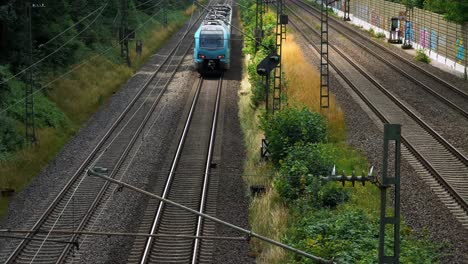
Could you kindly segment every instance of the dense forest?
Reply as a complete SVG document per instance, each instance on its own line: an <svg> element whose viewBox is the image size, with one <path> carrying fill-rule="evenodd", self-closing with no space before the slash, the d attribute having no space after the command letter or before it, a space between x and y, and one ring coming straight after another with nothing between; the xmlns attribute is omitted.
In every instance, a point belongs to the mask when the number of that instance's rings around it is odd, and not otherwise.
<svg viewBox="0 0 468 264"><path fill-rule="evenodd" d="M120 30L124 24L128 24L128 32L135 30L138 39L142 28L153 27L167 19L168 13L175 20L182 16L175 11L182 11L192 5L192 1L186 0L35 0L28 1L22 0L2 0L0 6L0 161L11 159L13 152L25 146L24 133L24 103L22 103L31 73L34 86L35 114L36 124L38 128L47 127L57 128L66 124L67 113L60 108L60 103L50 98L49 89L41 89L45 83L69 70L72 66L98 54L102 54L104 59L123 66L125 62L120 56L119 41L121 37ZM30 53L30 46L32 46L32 61L35 62L31 68ZM29 20L28 9L31 5L31 20ZM31 21L31 30L28 29Z"/></svg>

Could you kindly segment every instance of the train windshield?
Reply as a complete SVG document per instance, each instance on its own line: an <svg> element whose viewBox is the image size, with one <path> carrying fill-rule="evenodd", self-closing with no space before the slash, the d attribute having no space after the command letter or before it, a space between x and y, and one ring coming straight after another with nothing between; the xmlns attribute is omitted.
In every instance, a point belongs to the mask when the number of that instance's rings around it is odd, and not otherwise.
<svg viewBox="0 0 468 264"><path fill-rule="evenodd" d="M202 31L200 35L200 47L206 49L217 49L222 48L224 47L223 38L223 31Z"/></svg>

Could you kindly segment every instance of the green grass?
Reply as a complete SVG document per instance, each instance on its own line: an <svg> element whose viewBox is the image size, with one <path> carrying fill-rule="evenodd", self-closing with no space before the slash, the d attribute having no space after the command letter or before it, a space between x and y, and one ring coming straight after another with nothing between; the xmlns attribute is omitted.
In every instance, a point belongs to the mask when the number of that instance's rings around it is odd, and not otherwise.
<svg viewBox="0 0 468 264"><path fill-rule="evenodd" d="M420 49L416 51L415 60L421 62L428 64L432 61L431 60L429 56L424 52L425 51Z"/></svg>
<svg viewBox="0 0 468 264"><path fill-rule="evenodd" d="M348 182L343 191L340 183L322 184L318 179L315 186L313 176L303 172L305 165L294 156L289 161L289 167L278 172L278 168L259 160L260 141L264 136L259 127L259 117L265 105L252 105L250 98L252 93L247 74L244 74L239 102L239 112L247 153L245 164L245 180L248 185L262 183L268 188L264 195L252 199L249 214L253 231L278 239L300 249L329 258L336 256L345 261L342 263L354 263L354 258L359 259L360 263L377 263L378 225L380 206L380 189L369 183L364 186L357 182L354 188ZM294 42L291 34L283 47L283 68L285 73L287 102L283 105L304 106L313 111L318 111L319 99L318 93L319 76L314 67L301 58L305 57ZM346 130L343 114L333 95L330 100L332 108L324 115L327 119L329 131L328 142L333 148L333 158L339 175L344 171L348 176L354 171L359 175L368 173L369 165L364 154L346 144ZM411 230L404 223L401 227L402 233L402 260L406 263L438 263L438 248L426 239L415 236ZM299 258L295 255L254 239L252 243L252 253L257 259L257 263L312 263ZM333 199L339 203L335 208L328 208L329 203L321 203L317 209L316 198L326 201ZM247 21L254 22L246 11L242 16ZM248 46L244 50L252 53L252 48ZM379 37L374 32L370 32L375 37ZM314 232L323 228L324 232ZM252 63L249 56L246 61ZM297 175L300 181L294 180ZM391 208L385 208L389 213ZM291 193L296 195L286 196Z"/></svg>
<svg viewBox="0 0 468 264"><path fill-rule="evenodd" d="M150 56L157 49L181 26L194 10L192 5L188 10L173 13L169 25L163 28L159 23L154 22L139 34L145 44L141 58L137 58L133 48L130 54L133 62L133 68L129 68L125 65L118 63L119 59L111 56L118 56L117 49L113 51L113 55L101 56L89 55L90 60L80 66L73 65L69 68L78 68L63 78L53 83L47 91L48 98L57 105L67 118L67 124L55 127L44 127L37 130L38 143L32 147L25 148L10 154L6 160L0 161L0 190L7 188L12 188L17 192L21 191L57 154L90 116L117 91ZM0 218L4 215L7 209L8 199L0 196ZM53 80L57 75L50 75L48 80ZM18 131L24 130L22 123Z"/></svg>

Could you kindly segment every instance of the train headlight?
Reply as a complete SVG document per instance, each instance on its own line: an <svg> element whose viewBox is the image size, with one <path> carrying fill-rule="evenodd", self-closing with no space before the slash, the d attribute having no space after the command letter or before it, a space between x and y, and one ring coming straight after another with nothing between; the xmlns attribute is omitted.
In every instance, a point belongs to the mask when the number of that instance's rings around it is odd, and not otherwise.
<svg viewBox="0 0 468 264"><path fill-rule="evenodd" d="M225 58L225 55L218 55L218 59L222 59Z"/></svg>
<svg viewBox="0 0 468 264"><path fill-rule="evenodd" d="M205 59L205 55L201 54L198 54L198 58L201 59Z"/></svg>

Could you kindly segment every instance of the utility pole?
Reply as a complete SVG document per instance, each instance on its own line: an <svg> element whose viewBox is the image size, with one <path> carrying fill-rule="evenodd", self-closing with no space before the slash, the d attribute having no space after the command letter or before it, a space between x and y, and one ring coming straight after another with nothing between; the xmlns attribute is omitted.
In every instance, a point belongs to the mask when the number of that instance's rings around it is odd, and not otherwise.
<svg viewBox="0 0 468 264"><path fill-rule="evenodd" d="M27 28L29 41L28 46L28 63L30 68L28 72L27 82L25 94L25 139L27 144L35 144L37 140L36 135L35 119L34 108L34 79L33 54L33 47L32 24L32 8L33 4L30 2L28 2L26 7L27 17Z"/></svg>
<svg viewBox="0 0 468 264"><path fill-rule="evenodd" d="M320 108L322 109L329 108L329 57L328 50L329 52L328 39L328 9L329 5L336 1L325 0L321 5L321 43L320 47L321 49L320 54L321 52L320 71Z"/></svg>
<svg viewBox="0 0 468 264"><path fill-rule="evenodd" d="M263 36L263 24L264 4L264 0L256 0L256 23L254 35L255 39L255 51L257 51L260 43L261 43Z"/></svg>
<svg viewBox="0 0 468 264"><path fill-rule="evenodd" d="M167 8L168 4L167 0L165 2L164 0L163 9L163 22L166 27L168 23L168 19L167 12L168 12Z"/></svg>
<svg viewBox="0 0 468 264"><path fill-rule="evenodd" d="M122 15L121 19L121 23L119 33L120 31L120 36L121 56L126 60L128 68L129 67L131 67L131 63L129 55L129 46L128 42L129 37L128 26L128 0L121 0L121 10Z"/></svg>
<svg viewBox="0 0 468 264"><path fill-rule="evenodd" d="M279 63L277 65L274 71L274 78L273 82L274 87L273 94L273 112L281 110L282 83L282 44L286 37L286 26L288 23L288 16L283 13L284 8L284 4L283 0L277 0L277 7L276 5L277 12L276 35L276 53L278 56Z"/></svg>

